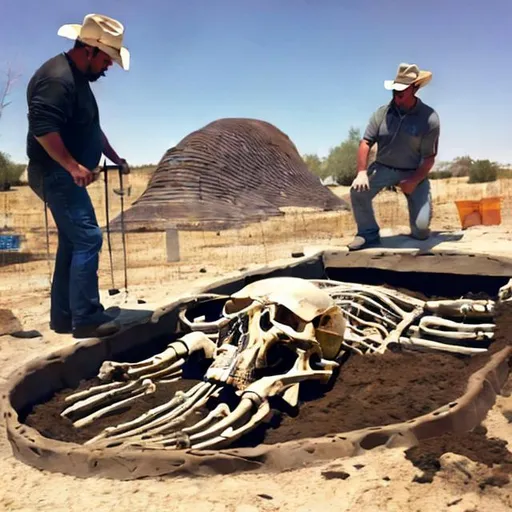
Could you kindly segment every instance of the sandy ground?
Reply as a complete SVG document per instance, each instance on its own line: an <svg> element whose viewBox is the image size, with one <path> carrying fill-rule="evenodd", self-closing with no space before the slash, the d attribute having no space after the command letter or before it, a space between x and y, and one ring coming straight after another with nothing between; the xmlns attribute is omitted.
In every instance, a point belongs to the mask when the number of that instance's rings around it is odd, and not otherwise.
<svg viewBox="0 0 512 512"><path fill-rule="evenodd" d="M442 470L437 473L432 484L415 483L413 477L422 473L408 461L401 450L376 450L361 456L279 474L246 474L197 478L163 478L124 482L95 479L82 480L64 475L42 472L14 460L2 426L0 433L0 473L3 481L0 487L0 510L53 511L111 510L115 508L158 511L286 511L303 512L315 510L338 511L358 510L371 511L503 511L512 509L512 484L481 489L478 484L491 469L455 454L445 454L442 458ZM109 297L110 277L107 254L102 255L100 279L104 304L134 307L138 298L148 300L141 308L156 307L164 304L202 278L209 278L250 264L267 262L283 257L311 242L336 244L353 231L353 220L346 214L292 212L283 219L276 219L240 230L219 233L180 233L181 262L167 263L162 233L129 236L129 293ZM38 329L44 336L32 339L18 339L8 335L0 337L0 388L10 373L33 358L70 342L69 336L55 334L48 330L49 293L49 266L46 260L0 267L0 308L10 308L21 322L24 329ZM33 199L26 186L0 196L0 211L3 203L4 226L25 236L24 245L34 251L45 251L42 209ZM509 210L508 181L468 186L460 180L432 182L435 209L434 229L459 228L454 200L500 194L504 197L504 212ZM501 396L484 423L491 436L507 440L512 446L512 429L505 415L512 416L512 396ZM377 215L382 224L395 227L403 224L405 208L403 197L386 191L376 202ZM122 286L122 270L118 239L114 250L117 287ZM346 471L350 476L345 479L327 479L322 473L331 469ZM144 189L147 176L134 176L135 197ZM90 189L101 221L101 188ZM510 227L512 217L504 216L503 229ZM340 187L335 192L343 196L348 190ZM55 242L53 233L50 248L54 252Z"/></svg>

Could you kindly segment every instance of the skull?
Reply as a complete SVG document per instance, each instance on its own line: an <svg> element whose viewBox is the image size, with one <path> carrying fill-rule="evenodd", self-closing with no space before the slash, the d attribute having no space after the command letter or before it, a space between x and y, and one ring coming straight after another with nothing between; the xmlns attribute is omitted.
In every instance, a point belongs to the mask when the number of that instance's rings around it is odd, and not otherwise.
<svg viewBox="0 0 512 512"><path fill-rule="evenodd" d="M225 302L222 313L223 317L229 321L229 330L219 338L219 344L213 361L206 374L206 379L229 384L239 390L243 390L253 382L267 375L276 375L288 373L293 367L297 367L297 358L301 357L304 368L322 365L322 359L334 360L339 353L342 345L346 323L341 310L327 292L320 289L312 283L299 278L285 277L277 277L254 282L234 294Z"/></svg>

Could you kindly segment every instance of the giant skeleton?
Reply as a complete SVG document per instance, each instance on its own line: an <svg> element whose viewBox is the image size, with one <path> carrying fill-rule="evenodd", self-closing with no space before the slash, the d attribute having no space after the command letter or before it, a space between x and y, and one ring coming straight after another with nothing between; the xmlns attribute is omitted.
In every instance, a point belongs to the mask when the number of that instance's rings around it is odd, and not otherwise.
<svg viewBox="0 0 512 512"><path fill-rule="evenodd" d="M202 381L185 392L179 391L164 404L149 410L135 419L108 427L84 443L94 448L120 444L143 447L148 449L217 448L228 446L273 415L269 399L279 396L292 406L298 406L299 385L306 380L328 383L346 351L370 356L394 349L438 350L470 355L486 351L492 342L495 326L492 322L495 303L491 300L473 300L469 299L426 301L383 287L323 280L277 277L254 282L230 296L199 296L196 301L221 300L222 314L211 322L202 317L194 317L194 308L184 307L180 314L181 324L187 331L162 352L148 359L134 363L104 361L97 376L105 383L66 397L69 406L62 412L78 429L128 406L143 395L154 392L159 384L181 379L183 365L191 354L200 355L210 362ZM184 424L213 397L217 398L227 386L239 397L234 406L221 401L204 417L191 425Z"/></svg>

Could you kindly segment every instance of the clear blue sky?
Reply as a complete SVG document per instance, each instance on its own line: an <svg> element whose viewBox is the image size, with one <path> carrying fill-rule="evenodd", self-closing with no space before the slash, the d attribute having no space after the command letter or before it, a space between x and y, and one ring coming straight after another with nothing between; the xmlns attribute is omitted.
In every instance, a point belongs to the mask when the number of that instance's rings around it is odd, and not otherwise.
<svg viewBox="0 0 512 512"><path fill-rule="evenodd" d="M238 116L258 118L272 123L289 135L301 153L323 154L346 137L350 125L363 129L373 110L390 99L382 81L394 77L399 62L413 62L434 73L432 82L420 92L420 97L438 111L441 121L440 159L450 159L461 154L512 163L511 129L512 125L512 65L511 54L512 0L431 0L424 2L403 0L123 0L72 2L68 0L3 0L0 9L0 66L5 67L10 60L21 75L0 124L0 147L18 161L25 161L26 106L25 87L33 71L48 58L69 48L71 43L55 34L63 23L81 23L86 13L98 12L119 19L126 27L125 43L131 53L131 71L125 72L116 66L93 87L99 104L103 127L117 151L133 164L157 162L166 150L187 134L218 118Z"/></svg>

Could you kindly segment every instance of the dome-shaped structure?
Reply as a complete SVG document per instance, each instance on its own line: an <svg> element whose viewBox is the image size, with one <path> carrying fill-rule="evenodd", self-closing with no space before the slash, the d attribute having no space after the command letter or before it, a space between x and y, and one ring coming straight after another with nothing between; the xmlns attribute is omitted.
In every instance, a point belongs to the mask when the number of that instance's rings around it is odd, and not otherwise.
<svg viewBox="0 0 512 512"><path fill-rule="evenodd" d="M176 146L168 150L160 161L145 190L125 213L125 226L127 230L158 230L173 226L183 230L206 229L224 229L237 227L272 216L281 215L280 207L312 207L324 210L349 209L348 204L323 185L318 177L311 173L289 137L271 124L260 120L237 118L225 118L213 122L187 136ZM113 228L119 227L120 221L118 216L112 223Z"/></svg>

